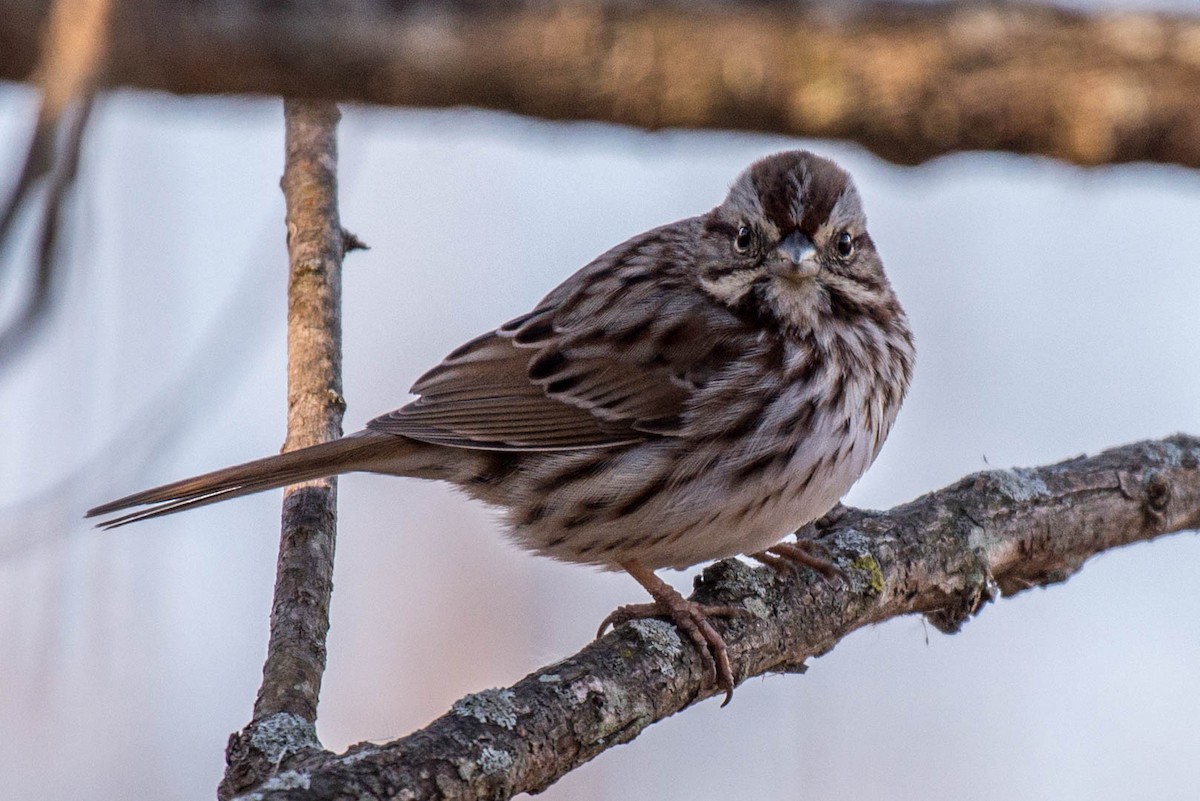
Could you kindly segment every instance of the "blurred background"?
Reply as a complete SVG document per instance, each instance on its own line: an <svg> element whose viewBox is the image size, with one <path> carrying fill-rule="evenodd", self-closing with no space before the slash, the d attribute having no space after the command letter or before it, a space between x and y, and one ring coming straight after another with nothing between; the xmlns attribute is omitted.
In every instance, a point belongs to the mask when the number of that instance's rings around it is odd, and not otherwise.
<svg viewBox="0 0 1200 801"><path fill-rule="evenodd" d="M981 153L943 158L919 169L894 167L848 144L726 133L644 133L602 125L541 123L502 114L346 108L340 131L342 223L372 247L347 257L344 298L346 430L406 402L411 381L459 343L520 313L593 256L643 229L710 209L750 161L783 148L806 147L839 160L856 178L889 273L913 321L919 352L914 388L879 460L846 502L887 508L980 469L1039 464L1178 431L1200 433L1200 232L1200 179L1187 169L1140 165L1086 170L1036 158ZM282 103L277 100L202 100L118 91L100 97L87 139L67 236L65 287L50 319L28 352L0 378L0 797L210 799L223 770L225 738L247 722L264 659L278 529L278 491L107 533L81 520L86 507L150 485L277 451L284 434L286 255L282 219ZM544 795L551 799L653 798L1128 799L1195 799L1200 666L1200 539L1186 533L1100 556L1066 584L999 601L951 638L910 617L855 633L803 675L749 680L724 711L711 701L659 724L566 777ZM438 484L354 475L340 481L340 524L329 658L317 730L327 748L401 736L439 716L461 695L513 681L582 647L611 608L643 597L633 580L528 556L504 540L491 513ZM0 83L0 153L21 152L37 102L31 88ZM0 315L10 310L20 282L7 275ZM0 165L0 187L12 180L16 156ZM16 261L33 245L25 240L4 256ZM691 573L665 575L686 590Z"/></svg>

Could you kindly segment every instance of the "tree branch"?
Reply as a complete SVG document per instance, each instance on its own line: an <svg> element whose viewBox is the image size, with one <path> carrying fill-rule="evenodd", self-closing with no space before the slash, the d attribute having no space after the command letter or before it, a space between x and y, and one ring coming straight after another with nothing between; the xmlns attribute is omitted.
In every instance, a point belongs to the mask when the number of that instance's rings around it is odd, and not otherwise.
<svg viewBox="0 0 1200 801"><path fill-rule="evenodd" d="M42 94L34 128L17 180L7 198L0 205L0 279L6 267L5 251L13 250L20 212L29 210L35 217L37 248L31 267L32 289L9 321L0 328L0 371L22 353L49 309L60 270L58 249L66 199L77 173L83 138L97 86L105 69L112 13L112 0L56 0L48 10L32 79ZM38 198L34 191L46 179L45 196ZM37 27L29 32L31 39L36 38Z"/></svg>
<svg viewBox="0 0 1200 801"><path fill-rule="evenodd" d="M731 559L713 565L697 580L699 601L742 604L753 617L715 623L725 635L735 673L743 679L771 672L803 672L806 659L826 653L853 630L902 615L921 612L943 631L953 632L990 599L1067 580L1090 557L1113 548L1200 526L1200 438L1180 435L1123 447L1045 467L983 472L887 512L847 510L821 526L820 539L848 575L847 582L826 582L809 574L791 578ZM382 799L499 799L540 790L608 748L631 740L648 726L714 694L702 686L703 666L694 649L682 642L672 624L651 620L627 624L571 657L540 670L507 689L488 690L459 700L446 715L414 734L383 745L359 744L340 755L315 750L282 757L275 775L245 798L267 800Z"/></svg>
<svg viewBox="0 0 1200 801"><path fill-rule="evenodd" d="M336 128L340 115L335 105L324 101L286 100L285 105L286 128L286 161L282 184L287 209L286 220L290 268L288 288L288 428L284 452L341 437L344 407L341 373L341 265L348 240L341 227L337 207ZM283 500L282 529L267 656L251 724L231 738L227 753L227 771L218 792L220 799L265 782L282 754L319 749L314 727L322 678L325 667L336 531L336 478L325 478L288 487Z"/></svg>
<svg viewBox="0 0 1200 801"><path fill-rule="evenodd" d="M851 140L894 162L911 164L963 150L996 150L1046 155L1085 165L1146 160L1200 167L1200 21L1166 14L1086 13L1023 4L775 4L762 2L595 4L429 2L245 3L228 0L127 0L119 5L108 77L112 84L186 94L266 93L402 106L479 106L554 120L599 120L650 129L669 127L738 129ZM8 0L0 17L0 78L24 79L34 62L34 37L46 0Z"/></svg>

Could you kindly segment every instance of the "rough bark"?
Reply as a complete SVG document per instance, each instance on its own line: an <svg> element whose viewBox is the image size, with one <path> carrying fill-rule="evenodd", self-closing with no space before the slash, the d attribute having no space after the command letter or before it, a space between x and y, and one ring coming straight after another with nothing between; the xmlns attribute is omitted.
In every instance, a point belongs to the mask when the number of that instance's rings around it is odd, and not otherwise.
<svg viewBox="0 0 1200 801"><path fill-rule="evenodd" d="M830 583L812 575L788 576L730 559L711 566L698 580L694 597L705 602L742 604L751 613L747 618L714 622L726 637L734 670L741 680L770 672L802 672L807 659L824 654L855 629L905 614L922 613L943 631L952 632L991 599L1066 580L1089 558L1108 549L1200 525L1200 438L1178 434L1044 467L983 472L887 512L847 510L821 527L818 536L848 577ZM631 740L649 725L712 695L715 689L702 687L703 666L696 653L667 622L651 620L627 624L571 657L537 671L511 687L484 691L458 700L448 713L416 733L384 745L360 744L340 755L314 750L282 755L275 774L246 798L266 799L503 799L522 792L536 792L608 748Z"/></svg>
<svg viewBox="0 0 1200 801"><path fill-rule="evenodd" d="M287 238L290 264L288 288L288 422L285 452L341 437L344 407L341 373L341 266L347 240L338 220L336 170L336 128L340 115L335 105L326 101L286 100L285 105L286 128L285 171L281 182L286 202ZM223 799L264 782L283 754L320 748L313 729L325 665L336 529L336 477L294 484L285 491L278 562L267 657L251 723L231 738L227 752L227 772L218 793Z"/></svg>
<svg viewBox="0 0 1200 801"><path fill-rule="evenodd" d="M650 129L669 127L738 129L852 140L895 162L910 164L962 150L997 150L1046 155L1085 165L1143 160L1200 166L1200 20L1162 14L1085 13L1023 4L852 4L729 2L700 5L668 3L494 3L438 2L243 3L230 0L126 0L118 6L109 76L110 84L190 94L266 93L402 106L478 106L555 120L600 120ZM0 78L25 79L34 63L36 32L47 1L7 0L0 15Z"/></svg>

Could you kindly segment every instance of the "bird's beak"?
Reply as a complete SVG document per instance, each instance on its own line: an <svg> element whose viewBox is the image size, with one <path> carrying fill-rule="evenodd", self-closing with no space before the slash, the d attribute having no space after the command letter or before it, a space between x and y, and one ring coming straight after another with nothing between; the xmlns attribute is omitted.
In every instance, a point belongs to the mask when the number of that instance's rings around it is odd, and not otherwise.
<svg viewBox="0 0 1200 801"><path fill-rule="evenodd" d="M785 237L771 254L768 261L768 270L772 275L793 280L800 280L810 278L816 275L820 269L815 248L809 237L800 231L794 231Z"/></svg>

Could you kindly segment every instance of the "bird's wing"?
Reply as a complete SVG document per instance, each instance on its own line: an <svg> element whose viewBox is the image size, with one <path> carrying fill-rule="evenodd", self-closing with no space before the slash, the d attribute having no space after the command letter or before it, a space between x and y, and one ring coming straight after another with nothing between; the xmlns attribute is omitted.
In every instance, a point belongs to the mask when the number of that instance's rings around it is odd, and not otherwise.
<svg viewBox="0 0 1200 801"><path fill-rule="evenodd" d="M695 395L713 375L725 369L738 355L731 346L734 329L745 324L714 304L686 274L682 238L692 232L674 230L693 221L684 221L640 236L597 259L547 296L533 311L463 345L418 380L412 389L419 399L368 424L369 429L448 446L493 450L542 451L611 446L657 437L678 436Z"/></svg>

